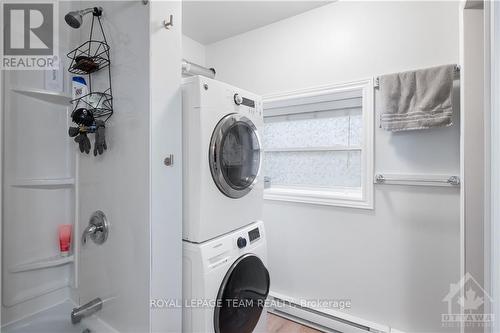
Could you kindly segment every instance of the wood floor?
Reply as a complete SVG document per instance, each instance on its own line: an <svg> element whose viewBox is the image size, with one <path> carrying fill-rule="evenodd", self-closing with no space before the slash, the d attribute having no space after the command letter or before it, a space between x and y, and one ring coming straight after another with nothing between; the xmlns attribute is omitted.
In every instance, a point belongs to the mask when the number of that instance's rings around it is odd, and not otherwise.
<svg viewBox="0 0 500 333"><path fill-rule="evenodd" d="M319 331L311 328L297 323L275 315L268 312L267 323L267 333L322 333Z"/></svg>

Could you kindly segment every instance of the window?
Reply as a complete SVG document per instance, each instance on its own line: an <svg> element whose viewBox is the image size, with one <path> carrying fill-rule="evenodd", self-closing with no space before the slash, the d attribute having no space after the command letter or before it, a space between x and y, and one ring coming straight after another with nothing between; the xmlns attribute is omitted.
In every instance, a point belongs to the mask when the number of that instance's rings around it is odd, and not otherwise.
<svg viewBox="0 0 500 333"><path fill-rule="evenodd" d="M373 208L373 86L372 79L349 84L337 85L268 96L264 98L264 128L262 139L265 153L263 164L263 170L266 181L265 199L365 208Z"/></svg>

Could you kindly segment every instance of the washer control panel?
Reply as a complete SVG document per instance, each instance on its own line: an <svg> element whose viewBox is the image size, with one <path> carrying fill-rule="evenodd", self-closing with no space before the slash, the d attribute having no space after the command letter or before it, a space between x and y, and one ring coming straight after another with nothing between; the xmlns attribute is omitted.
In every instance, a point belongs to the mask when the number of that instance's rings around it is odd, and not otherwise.
<svg viewBox="0 0 500 333"><path fill-rule="evenodd" d="M249 231L248 234L250 243L252 243L254 241L259 239L260 237L260 232L258 227Z"/></svg>
<svg viewBox="0 0 500 333"><path fill-rule="evenodd" d="M245 249L250 246L254 245L260 241L264 237L263 233L262 226L258 225L254 225L246 228L242 230L238 233L234 237L232 241L235 247L241 250Z"/></svg>

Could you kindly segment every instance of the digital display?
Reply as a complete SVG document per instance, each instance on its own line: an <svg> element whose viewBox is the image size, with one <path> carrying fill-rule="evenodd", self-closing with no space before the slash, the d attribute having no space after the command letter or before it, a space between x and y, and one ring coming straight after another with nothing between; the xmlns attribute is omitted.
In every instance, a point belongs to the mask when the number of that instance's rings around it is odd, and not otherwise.
<svg viewBox="0 0 500 333"><path fill-rule="evenodd" d="M260 233L258 228L256 228L248 232L250 242L252 242L257 239L260 238Z"/></svg>

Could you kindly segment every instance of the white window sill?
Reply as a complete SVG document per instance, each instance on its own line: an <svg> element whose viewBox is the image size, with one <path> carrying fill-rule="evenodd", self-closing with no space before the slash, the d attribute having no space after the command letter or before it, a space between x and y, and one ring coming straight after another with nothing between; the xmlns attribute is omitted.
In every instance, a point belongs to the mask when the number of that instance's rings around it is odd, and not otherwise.
<svg viewBox="0 0 500 333"><path fill-rule="evenodd" d="M363 194L361 189L345 188L330 189L312 188L306 188L282 186L274 186L264 190L264 200L283 201L310 204L324 205L344 207L366 209L373 209L373 202L363 199Z"/></svg>

